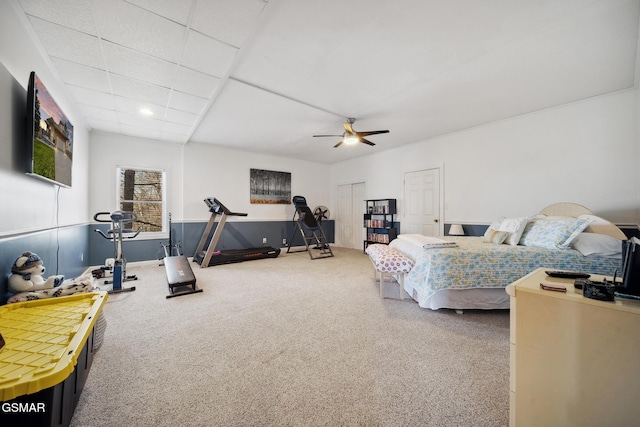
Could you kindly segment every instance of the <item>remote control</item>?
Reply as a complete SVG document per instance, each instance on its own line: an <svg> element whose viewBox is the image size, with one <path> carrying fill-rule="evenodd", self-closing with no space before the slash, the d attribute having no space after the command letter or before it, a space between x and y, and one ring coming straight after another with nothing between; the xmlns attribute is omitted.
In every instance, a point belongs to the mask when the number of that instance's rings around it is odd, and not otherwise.
<svg viewBox="0 0 640 427"><path fill-rule="evenodd" d="M585 279L590 277L590 274L578 272L557 271L553 270L548 270L550 271L545 271L546 274L551 277L564 278L581 279Z"/></svg>

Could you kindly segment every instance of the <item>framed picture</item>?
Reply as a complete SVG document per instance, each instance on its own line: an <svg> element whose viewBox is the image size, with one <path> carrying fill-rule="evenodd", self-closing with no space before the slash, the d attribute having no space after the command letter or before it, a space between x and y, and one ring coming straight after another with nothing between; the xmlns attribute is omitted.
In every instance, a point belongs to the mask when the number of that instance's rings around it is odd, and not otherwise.
<svg viewBox="0 0 640 427"><path fill-rule="evenodd" d="M256 169L250 169L250 204L291 204L291 173Z"/></svg>

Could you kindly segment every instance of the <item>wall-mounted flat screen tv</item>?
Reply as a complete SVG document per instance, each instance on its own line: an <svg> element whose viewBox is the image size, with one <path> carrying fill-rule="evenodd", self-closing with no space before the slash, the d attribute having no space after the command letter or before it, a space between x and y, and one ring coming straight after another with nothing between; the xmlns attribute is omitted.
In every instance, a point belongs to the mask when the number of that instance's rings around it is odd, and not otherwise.
<svg viewBox="0 0 640 427"><path fill-rule="evenodd" d="M28 89L27 138L28 149L31 159L30 167L27 173L32 176L66 187L72 187L73 139L74 133L73 126L46 88L35 72L31 72Z"/></svg>

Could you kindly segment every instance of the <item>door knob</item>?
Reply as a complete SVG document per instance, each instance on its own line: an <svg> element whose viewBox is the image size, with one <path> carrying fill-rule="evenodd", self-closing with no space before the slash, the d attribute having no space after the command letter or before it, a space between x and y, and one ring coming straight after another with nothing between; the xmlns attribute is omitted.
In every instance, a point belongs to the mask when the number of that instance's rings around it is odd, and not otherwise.
<svg viewBox="0 0 640 427"><path fill-rule="evenodd" d="M434 222L437 223L439 222L439 219L434 219Z"/></svg>

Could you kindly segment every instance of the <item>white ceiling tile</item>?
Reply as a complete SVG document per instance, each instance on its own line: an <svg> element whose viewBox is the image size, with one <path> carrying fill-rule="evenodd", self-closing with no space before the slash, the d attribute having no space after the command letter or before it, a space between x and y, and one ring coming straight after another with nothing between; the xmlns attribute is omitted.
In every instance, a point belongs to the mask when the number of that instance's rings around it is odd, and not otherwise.
<svg viewBox="0 0 640 427"><path fill-rule="evenodd" d="M141 128L158 131L162 130L163 125L163 121L148 117L143 117L139 114L131 114L120 112L117 113L119 123L124 126L125 125L135 126Z"/></svg>
<svg viewBox="0 0 640 427"><path fill-rule="evenodd" d="M111 43L102 42L108 71L114 73L168 88L172 87L175 78L177 65L173 63L149 56Z"/></svg>
<svg viewBox="0 0 640 427"><path fill-rule="evenodd" d="M191 25L192 28L202 33L221 41L236 47L241 47L247 38L252 32L260 14L265 6L264 2L260 0L211 0L207 1L198 1Z"/></svg>
<svg viewBox="0 0 640 427"><path fill-rule="evenodd" d="M54 1L48 0L20 0L20 3L27 14L79 31L92 35L97 35L93 11L93 2L89 0L58 0Z"/></svg>
<svg viewBox="0 0 640 427"><path fill-rule="evenodd" d="M183 144L187 142L189 137L189 133L183 134L174 134L169 132L163 131L159 138L159 140L168 142L177 143Z"/></svg>
<svg viewBox="0 0 640 427"><path fill-rule="evenodd" d="M180 66L177 68L177 74L175 82L174 89L189 94L204 98L210 99L219 85L221 80L220 78L199 72L195 70Z"/></svg>
<svg viewBox="0 0 640 427"><path fill-rule="evenodd" d="M187 126L192 127L198 122L199 115L177 110L169 108L166 111L165 119L166 121Z"/></svg>
<svg viewBox="0 0 640 427"><path fill-rule="evenodd" d="M189 30L181 63L182 65L213 76L220 77L226 76L235 57L237 49L200 33Z"/></svg>
<svg viewBox="0 0 640 427"><path fill-rule="evenodd" d="M103 69L99 69L57 58L51 58L52 62L58 71L58 73L64 82L70 85L78 86L103 92L110 93L111 89L107 72Z"/></svg>
<svg viewBox="0 0 640 427"><path fill-rule="evenodd" d="M172 0L127 0L128 2L133 4L183 25L187 25L192 5L192 0L182 0L178 1Z"/></svg>
<svg viewBox="0 0 640 427"><path fill-rule="evenodd" d="M143 128L138 126L125 124L121 124L120 126L123 133L127 135L143 138L150 139L158 139L161 135L161 131L159 130Z"/></svg>
<svg viewBox="0 0 640 427"><path fill-rule="evenodd" d="M173 90L169 103L169 107L174 109L188 112L196 114L202 114L209 103L209 100L187 94Z"/></svg>
<svg viewBox="0 0 640 427"><path fill-rule="evenodd" d="M88 117L87 120L90 127L94 130L112 133L120 133L121 131L120 125L115 121L109 121L98 119L99 118Z"/></svg>
<svg viewBox="0 0 640 427"><path fill-rule="evenodd" d="M135 99L163 106L166 106L169 100L170 91L169 89L129 78L112 74L111 77L111 81L114 95L116 95L127 98Z"/></svg>
<svg viewBox="0 0 640 427"><path fill-rule="evenodd" d="M93 90L77 86L68 86L76 101L79 103L109 109L115 109L116 106L112 94Z"/></svg>
<svg viewBox="0 0 640 427"><path fill-rule="evenodd" d="M51 57L55 57L82 64L103 70L105 67L101 52L100 42L97 37L83 33L33 17L29 17L35 31L47 52Z"/></svg>
<svg viewBox="0 0 640 427"><path fill-rule="evenodd" d="M115 110L98 107L90 105L80 105L81 110L85 116L90 119L97 119L105 121L117 122L118 118Z"/></svg>
<svg viewBox="0 0 640 427"><path fill-rule="evenodd" d="M164 122L163 131L164 131L175 134L180 134L187 135L191 133L192 127L193 126L189 126L175 123L168 122Z"/></svg>
<svg viewBox="0 0 640 427"><path fill-rule="evenodd" d="M140 52L172 62L178 62L184 38L185 27L134 5L125 2L121 0L112 0L110 1L99 1L95 2L97 14L100 18L98 21L100 29L100 34L104 39Z"/></svg>
<svg viewBox="0 0 640 427"><path fill-rule="evenodd" d="M162 120L164 116L166 108L163 106L137 99L127 98L119 96L115 96L114 99L117 111L133 115L140 115L141 118L147 118L148 117L141 114L142 109L150 111L152 114L151 118L158 120Z"/></svg>

